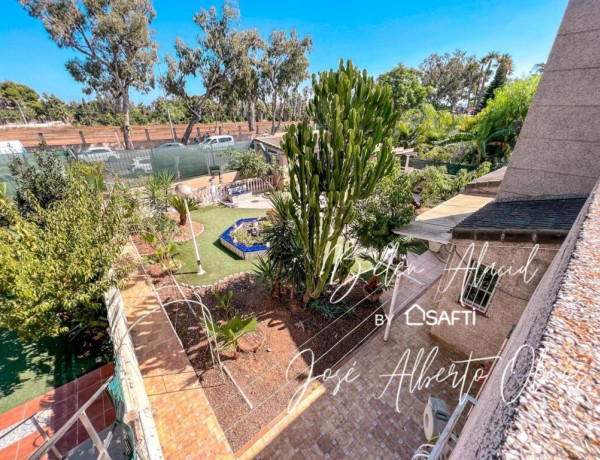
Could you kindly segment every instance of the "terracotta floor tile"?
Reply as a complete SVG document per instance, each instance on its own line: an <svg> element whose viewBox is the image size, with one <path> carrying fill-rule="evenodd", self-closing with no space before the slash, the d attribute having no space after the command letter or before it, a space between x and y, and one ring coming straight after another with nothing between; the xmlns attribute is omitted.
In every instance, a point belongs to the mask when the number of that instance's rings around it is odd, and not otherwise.
<svg viewBox="0 0 600 460"><path fill-rule="evenodd" d="M21 439L19 442L17 457L15 458L20 459L26 458L38 449L44 442L43 437L37 432L33 433L26 437Z"/></svg>
<svg viewBox="0 0 600 460"><path fill-rule="evenodd" d="M25 404L24 404L6 412L0 416L0 431L5 429L24 419Z"/></svg>
<svg viewBox="0 0 600 460"><path fill-rule="evenodd" d="M80 392L84 390L90 386L95 384L99 384L102 378L101 369L99 368L95 370L82 376L77 379L77 391Z"/></svg>
<svg viewBox="0 0 600 460"><path fill-rule="evenodd" d="M7 460L15 460L17 457L18 449L19 445L18 441L0 450L0 459Z"/></svg>

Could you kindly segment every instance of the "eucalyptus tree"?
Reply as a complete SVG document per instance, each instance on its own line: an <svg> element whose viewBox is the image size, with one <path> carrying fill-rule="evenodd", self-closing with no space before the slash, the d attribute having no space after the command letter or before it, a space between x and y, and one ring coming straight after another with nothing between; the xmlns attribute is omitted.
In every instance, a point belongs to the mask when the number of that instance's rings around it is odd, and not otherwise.
<svg viewBox="0 0 600 460"><path fill-rule="evenodd" d="M184 100L192 116L181 140L185 145L190 138L194 125L202 119L206 107L212 99L229 97L235 89L235 84L241 81L244 73L248 71L248 55L260 45L260 38L255 30L236 30L236 25L240 17L239 7L232 3L225 3L221 8L220 14L214 6L207 10L203 9L194 15L194 21L200 29L195 48L188 46L181 38L177 38L175 43L176 59L167 54L168 70L164 80L166 91ZM199 78L202 82L204 93L200 95L192 94L188 87L190 77Z"/></svg>
<svg viewBox="0 0 600 460"><path fill-rule="evenodd" d="M432 86L433 90L428 97L428 101L438 108L448 108L452 110L456 107L459 102L465 99L468 93L468 88L471 86L474 79L473 74L478 72L478 67L472 64L477 60L474 56L467 56L466 52L457 49L453 54L445 53L441 55L436 53L432 54L420 64L419 69L421 72L421 84L425 86Z"/></svg>
<svg viewBox="0 0 600 460"><path fill-rule="evenodd" d="M328 281L337 277L335 271L336 247L344 230L353 221L356 202L368 198L381 178L390 173L393 167L393 133L400 113L394 109L391 88L387 85L378 85L365 71L360 72L349 60L346 65L341 61L339 69L320 73L319 77L313 76L314 96L307 106L308 119L296 125L291 126L282 143L283 149L289 160L290 194L294 210L288 214L297 231L302 252L306 278L303 299L304 303L319 297ZM313 133L308 118L316 123L318 134Z"/></svg>
<svg viewBox="0 0 600 460"><path fill-rule="evenodd" d="M34 17L42 21L47 32L60 48L68 48L76 51L81 55L66 62L67 70L77 82L84 84L84 93L90 94L94 93L118 101L122 117L123 133L126 148L132 149L130 121L130 92L132 88L146 93L154 84L153 68L156 45L152 38L151 23L156 15L150 0L19 0L22 6Z"/></svg>
<svg viewBox="0 0 600 460"><path fill-rule="evenodd" d="M300 39L296 30L292 29L288 37L284 30L275 30L270 35L259 64L261 85L265 105L270 105L272 118L271 133L274 134L278 129L281 123L285 103L290 97L291 93L298 89L301 83L308 78L308 71L309 61L307 55L312 49L312 39L309 34Z"/></svg>

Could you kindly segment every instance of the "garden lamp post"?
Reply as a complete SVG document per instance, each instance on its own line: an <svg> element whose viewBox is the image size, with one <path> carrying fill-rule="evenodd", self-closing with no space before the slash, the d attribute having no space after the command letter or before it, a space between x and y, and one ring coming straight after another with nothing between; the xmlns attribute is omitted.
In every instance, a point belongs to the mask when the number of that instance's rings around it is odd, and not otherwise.
<svg viewBox="0 0 600 460"><path fill-rule="evenodd" d="M191 235L195 251L196 258L198 266L198 275L202 275L206 273L201 264L200 256L197 244L194 233L193 222L190 213L188 203L188 198L191 196L192 192L191 188L185 184L178 184L175 188L175 192L179 197L183 198L186 210L187 217L190 227Z"/></svg>

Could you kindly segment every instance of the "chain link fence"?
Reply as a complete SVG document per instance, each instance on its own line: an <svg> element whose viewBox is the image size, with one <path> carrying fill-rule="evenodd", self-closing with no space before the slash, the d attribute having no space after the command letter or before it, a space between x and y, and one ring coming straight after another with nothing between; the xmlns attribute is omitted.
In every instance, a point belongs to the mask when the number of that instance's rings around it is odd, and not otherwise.
<svg viewBox="0 0 600 460"><path fill-rule="evenodd" d="M198 145L193 145L178 147L155 148L118 151L94 154L78 154L77 158L84 161L102 161L108 172L126 179L135 179L153 174L168 171L176 180L207 175L212 173L227 170L232 156L231 151L245 151L251 147L253 141L242 141L232 143L220 148L214 148Z"/></svg>
<svg viewBox="0 0 600 460"><path fill-rule="evenodd" d="M81 161L98 162L103 164L109 176L118 176L124 179L135 181L140 181L152 174L166 171L177 180L222 173L228 170L233 151L242 152L252 147L252 141L239 141L215 148L198 145L192 145L180 147L154 148L130 150L113 151L107 148L93 149L87 152L76 154L70 151L56 151L65 162L77 159ZM35 164L33 153L14 153L9 154L0 154L0 184L5 183L8 196L15 196L16 182L10 171L9 166L15 157L19 157L28 164Z"/></svg>

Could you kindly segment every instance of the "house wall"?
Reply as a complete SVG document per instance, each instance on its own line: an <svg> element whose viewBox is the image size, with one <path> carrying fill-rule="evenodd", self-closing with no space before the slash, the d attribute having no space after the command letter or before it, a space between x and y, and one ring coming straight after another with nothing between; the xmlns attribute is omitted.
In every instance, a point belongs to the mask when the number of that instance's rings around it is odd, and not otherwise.
<svg viewBox="0 0 600 460"><path fill-rule="evenodd" d="M600 2L596 0L570 0L545 68L544 72L514 150L497 199L501 201L536 198L544 199L559 196L588 196L600 175L600 82L600 52Z"/></svg>
<svg viewBox="0 0 600 460"><path fill-rule="evenodd" d="M524 274L506 275L499 278L486 313L476 315L476 324L466 324L464 320L450 325L446 323L433 326L430 332L435 339L463 354L468 355L472 352L474 357L493 356L497 354L511 329L518 321L537 285L555 256L560 245L541 245L527 268L527 283ZM461 305L460 298L468 258L478 259L482 250L484 242L464 239L455 239L453 251L440 281L437 302L437 315L439 319L443 311L451 315L453 311L472 311L470 307ZM494 264L495 268L512 268L513 273L526 266L535 244L529 243L516 243L490 242L482 258L482 265ZM468 257L470 244L473 244L472 257Z"/></svg>
<svg viewBox="0 0 600 460"><path fill-rule="evenodd" d="M569 267L573 270L578 267L593 267L595 258L579 253L581 246L585 247L586 241L593 245L597 239L592 230L600 228L600 181L594 192L583 207L577 220L546 273L536 289L493 371L488 378L477 404L468 418L457 445L452 454L451 460L473 460L497 458L518 458L514 456L502 455L501 451L515 447L507 438L506 431L511 424L515 424L515 412L526 400L522 397L517 403L507 404L505 400L511 401L518 396L532 369L531 356L523 352L522 358L514 360L514 366L507 372L512 360L523 346L533 347L539 355L543 337L553 333L546 328L556 303L561 299L571 300L575 303L586 301L586 297L574 295L573 286L565 283L565 276ZM528 400L538 404L545 411L550 412L548 401L542 396L541 400L529 397ZM544 442L546 438L536 436L534 431L524 438L530 444ZM519 458L561 458L556 456L534 455L529 456L522 452ZM593 283L585 284L590 296L599 294L593 290ZM567 426L568 422L563 419L550 426L556 427ZM565 317L563 312L560 322L568 325L572 318ZM586 455L584 451L577 451L581 458L600 458ZM585 346L582 353L596 345ZM555 436L550 442L561 442ZM555 433L562 434L560 428L555 428ZM535 379L531 379L530 384L535 386ZM583 442L583 430L579 434ZM588 446L593 446L587 437ZM501 387L505 395L503 399ZM559 295L559 289L564 290ZM560 392L561 397L566 393ZM579 405L577 412L582 409ZM582 304L579 308L585 308Z"/></svg>

